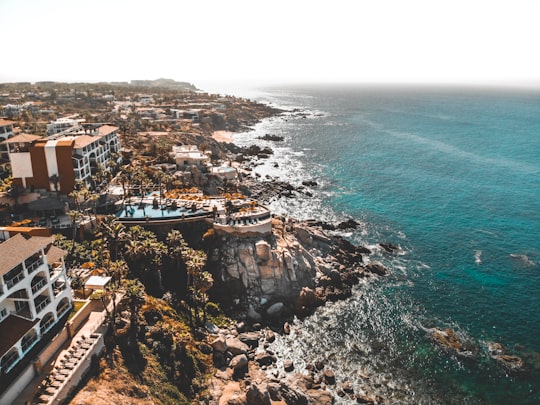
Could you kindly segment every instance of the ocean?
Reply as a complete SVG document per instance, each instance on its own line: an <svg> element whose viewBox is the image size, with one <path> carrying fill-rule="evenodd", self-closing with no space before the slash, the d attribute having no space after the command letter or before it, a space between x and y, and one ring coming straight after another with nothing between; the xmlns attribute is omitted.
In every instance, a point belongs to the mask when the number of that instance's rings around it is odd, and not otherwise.
<svg viewBox="0 0 540 405"><path fill-rule="evenodd" d="M251 95L254 99L289 110L285 115L268 119L255 126L252 131L235 135L235 144L270 146L275 153L253 170L263 179L278 178L299 186L304 179L316 181L311 197L303 196L293 199L275 199L269 204L274 212L298 218L337 221L353 218L361 224L359 228L343 233L350 241L373 249L369 260L380 261L392 271L389 277L359 285L350 299L320 308L313 316L296 321L291 335L278 338L273 347L295 361L297 371L314 360L323 360L336 374L338 385L349 380L356 392L378 393L390 403L457 404L540 404L540 92L485 88L340 86L327 85L263 89ZM510 353L524 358L528 369L525 373L509 373L488 356L487 342L500 342ZM443 351L429 338L432 328L452 328L473 354L469 357ZM388 254L379 245L383 241L401 246L397 254ZM284 137L282 142L263 141L257 138L267 133ZM338 404L356 403L351 399L336 396Z"/></svg>

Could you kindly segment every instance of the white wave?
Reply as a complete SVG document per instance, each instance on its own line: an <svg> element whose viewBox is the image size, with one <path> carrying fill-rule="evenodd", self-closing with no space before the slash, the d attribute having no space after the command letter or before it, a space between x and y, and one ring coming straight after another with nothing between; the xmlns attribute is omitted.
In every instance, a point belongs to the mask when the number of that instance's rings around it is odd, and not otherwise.
<svg viewBox="0 0 540 405"><path fill-rule="evenodd" d="M479 265L482 263L481 256L482 258L482 251L480 250L476 250L474 255L475 261L476 264Z"/></svg>
<svg viewBox="0 0 540 405"><path fill-rule="evenodd" d="M525 264L527 266L535 266L536 263L531 260L526 254L510 254L510 257L518 260Z"/></svg>

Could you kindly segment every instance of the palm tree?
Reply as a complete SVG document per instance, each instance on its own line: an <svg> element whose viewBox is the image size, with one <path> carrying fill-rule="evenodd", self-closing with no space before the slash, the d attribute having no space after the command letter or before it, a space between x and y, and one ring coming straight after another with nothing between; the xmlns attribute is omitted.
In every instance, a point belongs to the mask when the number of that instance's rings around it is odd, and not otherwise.
<svg viewBox="0 0 540 405"><path fill-rule="evenodd" d="M117 285L120 285L124 276L126 275L128 268L127 263L123 260L117 260L115 261L111 261L108 266L110 274Z"/></svg>
<svg viewBox="0 0 540 405"><path fill-rule="evenodd" d="M126 229L124 225L120 222L117 219L114 215L109 215L102 218L96 233L96 237L104 239L108 246L111 256L111 260L115 261L118 260L119 252L119 248L122 242L125 241L126 235Z"/></svg>
<svg viewBox="0 0 540 405"><path fill-rule="evenodd" d="M205 304L208 299L206 292L213 286L213 279L210 273L203 271L207 260L207 255L202 251L188 248L185 249L184 258L190 280L188 283L191 284L189 288L190 290L192 300L196 323L200 325L199 310L199 305L201 305L203 309L203 320L206 320L206 313Z"/></svg>
<svg viewBox="0 0 540 405"><path fill-rule="evenodd" d="M128 280L125 280L123 285L124 289L125 298L127 299L130 310L130 328L129 330L131 339L127 342L130 342L130 345L134 345L136 341L138 328L138 312L141 307L145 301L145 292L144 285L137 279L132 279Z"/></svg>
<svg viewBox="0 0 540 405"><path fill-rule="evenodd" d="M77 230L77 224L79 220L83 218L83 213L77 210L71 210L67 213L71 220L72 230L72 249L74 248Z"/></svg>

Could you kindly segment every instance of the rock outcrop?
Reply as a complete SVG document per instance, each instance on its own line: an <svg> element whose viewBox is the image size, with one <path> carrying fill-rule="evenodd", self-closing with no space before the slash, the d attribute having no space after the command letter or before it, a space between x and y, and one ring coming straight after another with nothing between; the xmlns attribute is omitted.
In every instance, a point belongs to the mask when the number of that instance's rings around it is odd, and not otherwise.
<svg viewBox="0 0 540 405"><path fill-rule="evenodd" d="M243 238L227 235L216 236L216 240L209 257L210 263L216 283L216 299L226 304L233 305L234 301L244 303L248 318L255 323L265 318L279 318L293 313L302 315L327 301L333 301L350 296L352 287L362 278L372 274L379 275L386 275L389 271L380 263L364 264L362 255L365 249L355 246L341 237L328 235L317 222L294 222L279 218L274 218L272 223L273 233L266 236Z"/></svg>

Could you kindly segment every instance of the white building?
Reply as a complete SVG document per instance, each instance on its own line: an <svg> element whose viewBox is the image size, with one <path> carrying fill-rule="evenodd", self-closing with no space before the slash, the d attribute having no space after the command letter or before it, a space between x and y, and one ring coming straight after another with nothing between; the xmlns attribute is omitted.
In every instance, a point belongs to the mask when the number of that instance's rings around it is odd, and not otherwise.
<svg viewBox="0 0 540 405"><path fill-rule="evenodd" d="M6 144L2 144L2 142L14 136L14 132L13 127L14 121L4 119L0 118L0 170L5 170L5 166L9 161L8 150Z"/></svg>
<svg viewBox="0 0 540 405"><path fill-rule="evenodd" d="M206 166L210 162L210 158L207 154L200 151L197 146L193 145L180 145L178 146L173 146L171 155L174 159L178 169L180 170L184 170L188 167L194 165L200 167Z"/></svg>
<svg viewBox="0 0 540 405"><path fill-rule="evenodd" d="M47 124L47 135L53 135L64 131L77 126L81 124L80 123L86 121L83 119L77 119L69 117L63 117L65 118L60 118L53 122Z"/></svg>
<svg viewBox="0 0 540 405"><path fill-rule="evenodd" d="M18 233L0 244L0 321L0 374L9 373L30 351L72 308L72 296L63 258L68 253L52 245L53 237L49 236L31 236L27 234Z"/></svg>

